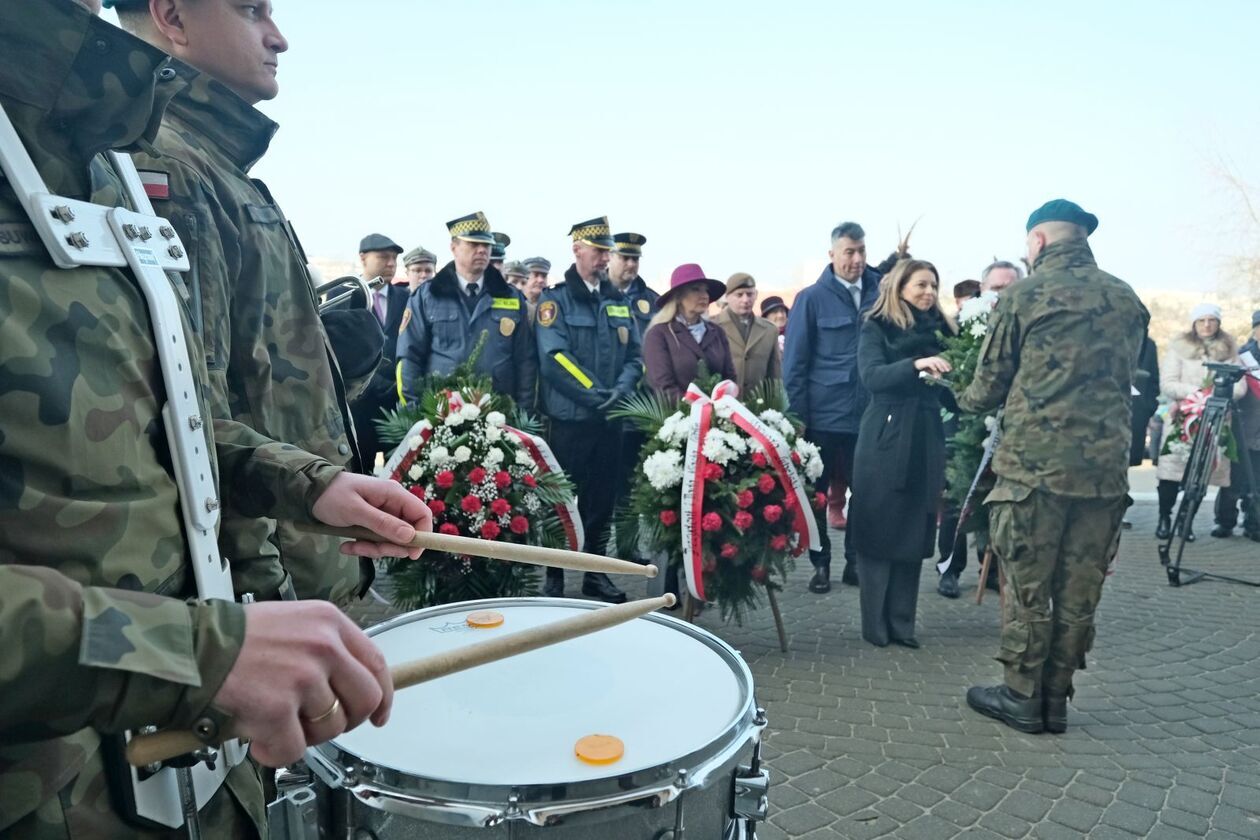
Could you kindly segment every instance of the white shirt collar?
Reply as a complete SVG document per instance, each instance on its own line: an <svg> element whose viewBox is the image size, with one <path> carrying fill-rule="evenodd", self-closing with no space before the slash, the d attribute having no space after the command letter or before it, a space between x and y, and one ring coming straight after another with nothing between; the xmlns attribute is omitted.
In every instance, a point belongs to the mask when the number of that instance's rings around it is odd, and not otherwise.
<svg viewBox="0 0 1260 840"><path fill-rule="evenodd" d="M466 295L468 294L468 286L472 283L477 283L479 292L484 290L484 275L471 280L465 278L457 272L457 278L461 292Z"/></svg>

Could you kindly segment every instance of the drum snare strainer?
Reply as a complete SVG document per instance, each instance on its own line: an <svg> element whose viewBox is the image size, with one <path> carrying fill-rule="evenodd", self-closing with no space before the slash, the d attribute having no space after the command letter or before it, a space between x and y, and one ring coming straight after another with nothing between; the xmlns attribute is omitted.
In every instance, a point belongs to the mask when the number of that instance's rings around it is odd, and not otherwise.
<svg viewBox="0 0 1260 840"><path fill-rule="evenodd" d="M754 703L752 676L737 652L709 633L672 617L652 614L603 631L412 687L396 693L390 722L382 729L366 724L308 752L308 762L327 788L320 788L320 822L337 837L362 829L377 837L487 837L485 830L498 828L503 836L589 837L598 822L600 837L705 838L751 834L752 823L765 818L767 780L759 760L759 739L766 720ZM392 665L569 617L576 610L598 609L600 604L566 599L516 598L460 603L418 610L367 630ZM612 763L599 764L579 759L574 745L592 735L613 735L625 750ZM487 625L484 615L468 616L487 611L501 613L502 623Z"/></svg>

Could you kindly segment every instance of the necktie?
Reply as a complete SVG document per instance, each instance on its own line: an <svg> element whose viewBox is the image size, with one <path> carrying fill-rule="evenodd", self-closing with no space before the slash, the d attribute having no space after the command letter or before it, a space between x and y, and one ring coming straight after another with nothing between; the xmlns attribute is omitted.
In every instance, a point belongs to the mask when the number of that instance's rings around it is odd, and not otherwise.
<svg viewBox="0 0 1260 840"><path fill-rule="evenodd" d="M467 293L470 298L474 298L478 295L479 289L479 284L475 283L469 283L467 287Z"/></svg>
<svg viewBox="0 0 1260 840"><path fill-rule="evenodd" d="M374 294L373 311L379 322L384 326L386 318L384 303L382 294L378 292Z"/></svg>

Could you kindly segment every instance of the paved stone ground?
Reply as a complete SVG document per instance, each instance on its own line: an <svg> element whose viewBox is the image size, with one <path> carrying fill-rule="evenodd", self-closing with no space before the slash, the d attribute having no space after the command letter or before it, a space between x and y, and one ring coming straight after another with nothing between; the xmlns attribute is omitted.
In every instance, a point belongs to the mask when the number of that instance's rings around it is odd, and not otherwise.
<svg viewBox="0 0 1260 840"><path fill-rule="evenodd" d="M918 634L923 649L875 648L860 640L856 589L840 586L824 597L807 593L808 561L796 570L782 599L791 652L780 653L768 609L755 614L744 627L726 626L708 612L698 622L740 650L752 668L759 700L769 712L766 752L772 775L772 817L758 830L762 840L849 838L1082 838L1260 838L1260 589L1212 581L1172 589L1156 559L1154 502L1141 501L1129 512L1132 523L1100 607L1098 639L1070 710L1070 729L1065 735L1023 735L970 711L962 698L969 685L998 682L1001 667L991 658L996 649L998 600L992 592L979 607L971 597L977 573L973 564L964 575L964 598L952 602L936 595L933 569L924 566ZM1202 510L1196 524L1201 539L1188 547L1183 565L1260 580L1260 545L1239 538L1212 540L1210 510ZM364 624L378 622L387 612L379 606L357 611Z"/></svg>

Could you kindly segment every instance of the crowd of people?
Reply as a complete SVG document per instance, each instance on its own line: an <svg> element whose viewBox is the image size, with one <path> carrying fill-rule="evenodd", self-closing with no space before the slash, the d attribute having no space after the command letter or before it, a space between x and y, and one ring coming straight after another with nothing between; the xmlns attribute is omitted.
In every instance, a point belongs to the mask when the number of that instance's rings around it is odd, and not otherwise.
<svg viewBox="0 0 1260 840"><path fill-rule="evenodd" d="M613 511L643 440L609 413L636 391L675 399L705 370L735 380L745 392L782 382L790 407L824 455L823 486L848 505L841 582L859 586L863 639L917 648L915 617L922 561L934 552L948 441L941 408L982 414L1005 406L988 538L1010 583L1001 642L1004 683L968 692L971 706L1026 732L1064 731L1072 679L1093 639L1093 614L1126 507L1133 387L1142 366L1148 315L1128 284L1098 269L1087 241L1099 220L1068 200L1049 201L1026 220L1029 277L1014 263L995 263L954 293L1000 292L974 381L952 388L941 342L955 327L941 307L939 272L901 247L879 267L867 265L864 229L851 221L834 228L823 273L791 302L758 296L757 280L745 272L718 281L693 263L676 267L664 295L651 291L638 272L646 236L614 232L603 216L570 226L572 261L553 285L548 259L505 260L511 241L477 211L447 223L450 261L373 232L359 243L363 279L404 277L321 309L301 245L267 187L249 174L276 128L255 106L278 93L274 58L288 47L265 5L114 0L122 30L70 0L0 5L0 101L22 147L5 144L6 163L43 177L67 251L50 252L28 215L30 179L0 183L0 402L5 420L0 436L0 636L26 640L0 651L0 833L14 837L142 834L134 799L118 792L140 782L121 760L121 733L149 725L188 730L215 746L229 726L268 767L297 761L306 746L389 716L393 687L380 650L335 607L367 591L378 556L419 556L411 538L432 525L429 508L395 483L368 477L383 447L375 426L383 411L419 397L423 381L471 359L497 389L543 417L552 451L575 484L588 551L603 552ZM102 152L129 150L155 215L170 258L190 260L184 280L163 282L91 258L79 218L91 208L142 207L127 166ZM192 817L209 836L265 835L264 788L256 766L240 763ZM1189 394L1205 360L1239 357L1211 307L1191 312L1192 331L1166 351L1160 388L1173 400ZM811 593L830 591L831 539L821 510L822 549L812 553ZM314 536L299 524L369 527L380 542ZM206 570L229 571L241 603L205 596ZM613 603L627 597L606 575L586 574L582 594ZM1218 536L1236 524L1240 486L1218 495ZM189 542L216 532L218 549L194 558ZM1161 515L1176 495L1174 460L1161 490ZM548 569L543 594L564 595L564 576ZM118 241L153 238L151 229L122 225ZM214 494L189 498L190 468ZM167 397L181 393L198 408L184 417ZM1242 443L1252 460L1260 447L1252 430Z"/></svg>

